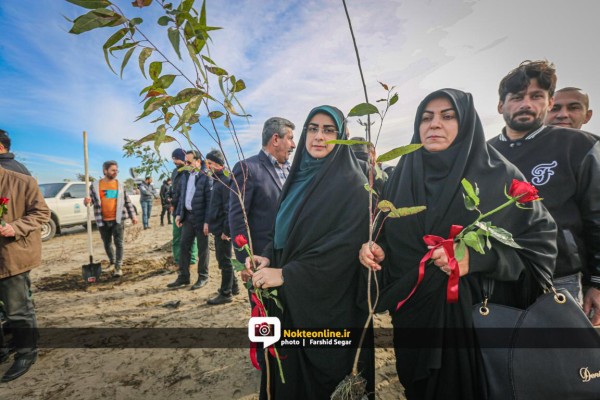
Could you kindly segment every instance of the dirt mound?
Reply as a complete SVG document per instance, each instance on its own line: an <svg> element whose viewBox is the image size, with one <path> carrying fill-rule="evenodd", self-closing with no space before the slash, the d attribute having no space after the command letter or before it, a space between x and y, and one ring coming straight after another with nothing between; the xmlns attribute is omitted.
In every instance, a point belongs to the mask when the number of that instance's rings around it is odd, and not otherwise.
<svg viewBox="0 0 600 400"><path fill-rule="evenodd" d="M108 290L118 286L140 281L159 275L164 275L174 273L169 267L172 263L172 257L163 257L158 259L143 259L139 260L129 259L125 259L123 265L123 276L118 278L112 276L112 270L108 270L108 263L103 260L102 265L103 271L99 281L95 283L91 284L84 281L80 269L57 275L50 276L34 283L35 287L41 291L88 291Z"/></svg>

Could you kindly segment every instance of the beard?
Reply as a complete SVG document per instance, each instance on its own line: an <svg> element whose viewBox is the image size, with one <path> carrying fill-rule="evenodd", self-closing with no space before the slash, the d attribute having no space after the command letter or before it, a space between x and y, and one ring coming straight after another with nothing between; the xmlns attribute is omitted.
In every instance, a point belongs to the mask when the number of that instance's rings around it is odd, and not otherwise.
<svg viewBox="0 0 600 400"><path fill-rule="evenodd" d="M532 131L542 126L545 115L536 115L532 113L526 112L522 112L512 116L504 115L505 123L513 130L519 132L523 132ZM533 117L533 119L529 121L519 121L518 118L523 115L529 115Z"/></svg>

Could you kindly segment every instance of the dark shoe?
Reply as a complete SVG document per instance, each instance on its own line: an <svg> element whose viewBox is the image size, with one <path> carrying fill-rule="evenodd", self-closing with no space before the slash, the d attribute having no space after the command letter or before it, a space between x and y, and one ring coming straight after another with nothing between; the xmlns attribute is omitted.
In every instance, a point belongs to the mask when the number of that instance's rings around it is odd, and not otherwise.
<svg viewBox="0 0 600 400"><path fill-rule="evenodd" d="M235 285L237 286L233 286L232 289L231 294L234 295L234 296L239 294L240 292L239 286Z"/></svg>
<svg viewBox="0 0 600 400"><path fill-rule="evenodd" d="M204 286L208 283L208 279L205 279L199 278L197 282L191 287L191 290L196 290Z"/></svg>
<svg viewBox="0 0 600 400"><path fill-rule="evenodd" d="M191 283L190 282L189 279L183 279L179 277L173 282L168 284L167 287L170 288L174 288L187 285Z"/></svg>
<svg viewBox="0 0 600 400"><path fill-rule="evenodd" d="M207 301L207 304L212 305L219 305L228 303L232 302L232 296L227 296L220 293L217 296Z"/></svg>
<svg viewBox="0 0 600 400"><path fill-rule="evenodd" d="M10 356L8 351L3 351L1 352L0 353L0 364L4 363L8 360Z"/></svg>
<svg viewBox="0 0 600 400"><path fill-rule="evenodd" d="M18 378L26 373L37 360L38 354L37 350L36 350L20 355L15 355L15 360L13 364L4 375L1 380L1 382L8 382Z"/></svg>

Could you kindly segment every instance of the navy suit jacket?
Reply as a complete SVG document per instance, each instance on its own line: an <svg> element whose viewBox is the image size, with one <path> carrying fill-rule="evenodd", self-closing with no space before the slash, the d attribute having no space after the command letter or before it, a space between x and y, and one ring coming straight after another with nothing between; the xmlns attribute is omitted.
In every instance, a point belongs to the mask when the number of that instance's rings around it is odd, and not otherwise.
<svg viewBox="0 0 600 400"><path fill-rule="evenodd" d="M254 254L260 255L267 244L275 221L279 198L282 186L274 166L266 155L261 150L259 154L236 164L233 170L233 177L237 182L243 194L244 205L248 217ZM241 234L247 236L241 207L238 197L231 192L229 206L229 217L230 231L232 239ZM246 255L236 251L236 256L239 261L245 261ZM238 190L232 180L232 190ZM243 179L246 174L246 180Z"/></svg>

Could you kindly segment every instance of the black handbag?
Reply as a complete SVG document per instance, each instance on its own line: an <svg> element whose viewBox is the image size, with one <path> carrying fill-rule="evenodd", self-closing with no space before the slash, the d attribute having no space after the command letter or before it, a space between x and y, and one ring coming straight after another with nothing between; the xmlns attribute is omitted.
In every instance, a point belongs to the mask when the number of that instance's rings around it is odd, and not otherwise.
<svg viewBox="0 0 600 400"><path fill-rule="evenodd" d="M488 400L551 400L555 399L582 400L600 400L600 334L592 325L577 303L567 291L554 289L551 284L542 286L548 288L531 306L524 310L486 302L493 290L493 281L485 280L483 285L484 301L473 306L472 314L487 379Z"/></svg>

